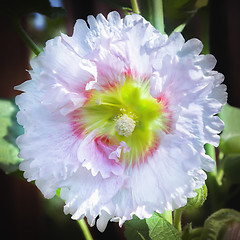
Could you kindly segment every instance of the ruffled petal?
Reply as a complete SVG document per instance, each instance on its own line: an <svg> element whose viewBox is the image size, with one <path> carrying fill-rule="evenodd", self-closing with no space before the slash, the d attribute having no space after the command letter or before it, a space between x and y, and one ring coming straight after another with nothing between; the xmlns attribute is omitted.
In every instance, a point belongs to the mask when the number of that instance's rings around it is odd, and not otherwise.
<svg viewBox="0 0 240 240"><path fill-rule="evenodd" d="M181 50L178 53L179 56L181 57L185 57L189 56L192 57L200 54L203 48L203 45L201 41L197 39L193 38L193 39L188 40L183 46Z"/></svg>
<svg viewBox="0 0 240 240"><path fill-rule="evenodd" d="M66 202L64 209L65 214L71 213L73 215L72 218L78 220L86 216L93 220L90 223L92 226L95 222L95 218L100 214L103 216L97 226L103 231L106 226L109 219L106 215L112 217L114 216L109 213L113 212L114 208L112 201L113 198L122 187L124 182L124 177L113 176L109 178L102 178L100 174L92 176L91 172L84 168L79 168L77 172L66 182L66 187L62 188L61 192L61 196ZM88 181L85 180L88 179Z"/></svg>
<svg viewBox="0 0 240 240"><path fill-rule="evenodd" d="M71 51L75 51L80 57L83 57L87 55L92 50L91 37L89 29L86 22L84 20L80 19L76 21L74 28L72 37L68 37L67 35L63 34L61 34L62 39L62 43L68 47Z"/></svg>
<svg viewBox="0 0 240 240"><path fill-rule="evenodd" d="M110 140L105 137L96 137L96 133L93 132L83 139L81 144L78 149L78 159L82 164L85 167L89 170L91 170L93 176L96 176L100 172L103 178L108 178L112 174L119 175L123 174L124 170L124 166L119 163L119 159L117 159L117 156L113 156L116 151L120 150L120 155L123 146L111 145Z"/></svg>

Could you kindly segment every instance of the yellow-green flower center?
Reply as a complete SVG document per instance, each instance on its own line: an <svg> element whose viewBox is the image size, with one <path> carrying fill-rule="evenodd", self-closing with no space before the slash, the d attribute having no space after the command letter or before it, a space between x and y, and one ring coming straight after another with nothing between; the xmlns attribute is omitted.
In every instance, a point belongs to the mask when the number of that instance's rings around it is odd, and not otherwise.
<svg viewBox="0 0 240 240"><path fill-rule="evenodd" d="M155 148L158 143L158 134L159 130L165 131L167 127L169 119L164 115L164 105L159 100L152 97L149 92L149 85L147 81L139 82L135 81L130 78L127 78L124 84L102 91L92 90L84 107L80 108L75 117L76 121L79 121L79 127L84 134L88 134L95 130L98 136L107 136L111 143L116 145L123 141L131 148L130 152L125 153L124 157L128 163L144 161L146 154L151 154L151 151Z"/></svg>

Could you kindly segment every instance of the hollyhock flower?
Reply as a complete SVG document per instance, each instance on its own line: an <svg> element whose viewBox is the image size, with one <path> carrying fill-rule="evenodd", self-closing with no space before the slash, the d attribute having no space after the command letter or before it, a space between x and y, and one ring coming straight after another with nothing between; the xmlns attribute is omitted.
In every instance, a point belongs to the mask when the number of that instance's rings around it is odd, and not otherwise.
<svg viewBox="0 0 240 240"><path fill-rule="evenodd" d="M63 34L47 42L44 51L31 61L31 80L25 82L15 89L25 92L15 98L20 110L17 116L20 124L24 126L25 133L16 140L20 150L20 157L24 159L20 167L28 181L34 181L46 198L53 198L57 189L61 188L61 196L65 201L64 212L72 214L73 219L81 219L86 216L89 224L93 226L97 217L97 226L100 231L104 230L109 220L119 222L120 226L134 214L141 218L150 217L154 211L161 213L184 206L188 198L196 196L194 189L202 187L207 176L203 170L210 171L214 170L215 162L205 154L204 146L207 142L218 147L220 133L223 128L223 122L216 116L226 102L226 88L221 84L224 78L222 74L212 70L217 62L212 55L199 55L202 49L202 43L195 38L186 42L180 33L174 33L169 37L160 33L140 15L134 14L121 18L117 12L110 12L106 19L100 13L96 18L89 16L87 22L80 20L76 22L73 35L70 37Z"/></svg>

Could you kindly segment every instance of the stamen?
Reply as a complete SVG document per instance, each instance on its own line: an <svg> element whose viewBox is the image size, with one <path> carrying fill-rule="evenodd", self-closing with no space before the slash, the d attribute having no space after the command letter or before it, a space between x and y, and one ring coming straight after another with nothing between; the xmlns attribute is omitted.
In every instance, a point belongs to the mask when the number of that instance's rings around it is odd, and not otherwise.
<svg viewBox="0 0 240 240"><path fill-rule="evenodd" d="M115 128L119 135L125 136L127 137L131 136L133 131L134 131L136 124L136 123L133 119L128 116L128 115L125 114L121 116L117 119L116 123Z"/></svg>
<svg viewBox="0 0 240 240"><path fill-rule="evenodd" d="M103 102L102 101L101 99L98 99L94 102L98 105L104 105L117 107L121 107L121 105L117 104L115 104Z"/></svg>

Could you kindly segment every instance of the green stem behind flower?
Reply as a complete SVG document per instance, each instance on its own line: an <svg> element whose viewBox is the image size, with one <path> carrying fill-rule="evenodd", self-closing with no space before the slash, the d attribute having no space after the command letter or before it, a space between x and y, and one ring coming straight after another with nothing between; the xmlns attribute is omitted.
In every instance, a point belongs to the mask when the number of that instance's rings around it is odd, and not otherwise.
<svg viewBox="0 0 240 240"><path fill-rule="evenodd" d="M137 0L131 0L132 9L134 13L139 14L140 14L140 13Z"/></svg>
<svg viewBox="0 0 240 240"><path fill-rule="evenodd" d="M155 27L163 34L165 33L164 26L164 20L163 5L162 0L152 0L153 12L153 22Z"/></svg>
<svg viewBox="0 0 240 240"><path fill-rule="evenodd" d="M216 210L218 209L217 205L218 199L218 185L216 180L217 174L217 165L214 170L211 172L207 173L208 177L207 180L207 185L210 193L209 196L211 204L211 206L212 210ZM216 160L215 147L209 144L206 144L205 146L206 154L210 156L215 162Z"/></svg>
<svg viewBox="0 0 240 240"><path fill-rule="evenodd" d="M77 221L81 229L86 240L93 240L93 239L86 223L84 219L80 219L82 220ZM60 193L61 191L60 187L58 190L57 188L56 195L56 196L60 198L61 199Z"/></svg>
<svg viewBox="0 0 240 240"><path fill-rule="evenodd" d="M217 165L214 170L212 172L208 172L207 175L208 176L206 181L208 188L209 195L208 196L209 201L210 199L211 209L213 212L219 209L220 204L219 197L219 185L217 181L217 176L218 172ZM210 49L209 28L209 3L208 6L200 10L198 14L199 14L201 22L201 30L200 28L201 34L201 40L203 44L204 47L202 52L205 54L209 54ZM209 155L216 163L216 156L215 147L209 144L205 145L206 154Z"/></svg>
<svg viewBox="0 0 240 240"><path fill-rule="evenodd" d="M93 240L93 239L86 223L84 219L82 219L78 221L80 227L86 240Z"/></svg>
<svg viewBox="0 0 240 240"><path fill-rule="evenodd" d="M215 147L213 145L207 144L205 146L206 154L210 156L212 159L216 160L216 158Z"/></svg>
<svg viewBox="0 0 240 240"><path fill-rule="evenodd" d="M19 21L20 20L16 18L12 20L16 30L17 30L18 33L24 41L31 49L37 56L42 50L33 42L33 41L29 36L24 30L21 25Z"/></svg>
<svg viewBox="0 0 240 240"><path fill-rule="evenodd" d="M199 13L200 17L201 25L201 41L203 42L204 46L202 52L204 54L209 54L210 52L210 41L209 36L210 32L209 23L209 3L208 6L204 7L205 8L200 9Z"/></svg>
<svg viewBox="0 0 240 240"><path fill-rule="evenodd" d="M181 208L174 210L174 226L179 232L181 235L182 231L181 222L182 210Z"/></svg>
<svg viewBox="0 0 240 240"><path fill-rule="evenodd" d="M207 144L205 146L206 154L210 156L214 161L216 161L216 157L215 148L213 145ZM217 175L217 170L215 166L215 168L212 172L208 173L214 177L218 176Z"/></svg>

